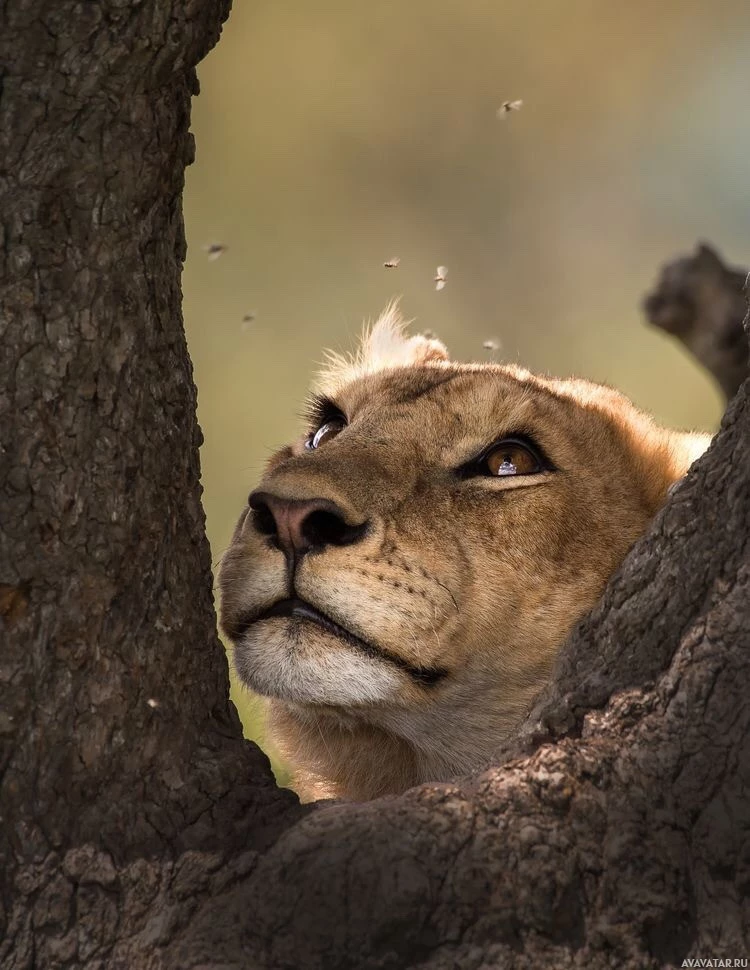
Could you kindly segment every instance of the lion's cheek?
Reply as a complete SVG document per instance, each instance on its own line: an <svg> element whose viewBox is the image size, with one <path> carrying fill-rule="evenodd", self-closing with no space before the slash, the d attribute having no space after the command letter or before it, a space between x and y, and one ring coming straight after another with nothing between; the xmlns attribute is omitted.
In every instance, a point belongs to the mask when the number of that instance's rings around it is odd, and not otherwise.
<svg viewBox="0 0 750 970"><path fill-rule="evenodd" d="M396 587L363 573L331 573L327 575L322 571L308 574L300 573L297 586L301 596L311 601L358 637L401 658L413 667L453 667L454 655L452 642L458 616L452 603L416 588L402 584Z"/></svg>
<svg viewBox="0 0 750 970"><path fill-rule="evenodd" d="M221 592L221 624L225 632L233 627L235 622L244 614L253 611L259 612L268 607L285 595L286 585L284 560L281 554L267 548L260 548L257 542L251 547L238 545L230 547L224 555L219 573L218 581Z"/></svg>

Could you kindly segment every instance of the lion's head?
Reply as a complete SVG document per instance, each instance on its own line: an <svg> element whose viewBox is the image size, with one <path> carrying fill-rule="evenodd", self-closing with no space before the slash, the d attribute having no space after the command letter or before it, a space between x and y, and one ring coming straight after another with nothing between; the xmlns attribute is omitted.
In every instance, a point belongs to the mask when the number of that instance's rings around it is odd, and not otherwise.
<svg viewBox="0 0 750 970"><path fill-rule="evenodd" d="M544 379L512 365L451 363L441 342L420 336L406 337L396 308L390 307L366 337L355 359L333 358L309 407L309 428L298 441L276 454L242 514L221 567L222 627L234 645L234 665L242 681L270 699L270 736L297 771L302 794L368 797L428 780L444 779L485 763L512 732L551 673L557 650L574 624L594 604L614 570L665 499L668 489L707 445L707 437L663 430L616 391L584 381Z"/></svg>

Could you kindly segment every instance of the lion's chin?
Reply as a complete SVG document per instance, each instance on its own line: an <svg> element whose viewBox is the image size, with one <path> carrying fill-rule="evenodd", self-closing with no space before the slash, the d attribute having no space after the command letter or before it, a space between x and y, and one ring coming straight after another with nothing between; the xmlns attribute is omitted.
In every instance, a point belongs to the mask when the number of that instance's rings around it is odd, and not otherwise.
<svg viewBox="0 0 750 970"><path fill-rule="evenodd" d="M399 672L383 661L353 649L334 629L328 629L315 620L296 613L290 615L268 616L254 622L234 641L234 665L240 679L255 691L265 696L294 702L348 707L386 703L397 697L402 686Z"/></svg>

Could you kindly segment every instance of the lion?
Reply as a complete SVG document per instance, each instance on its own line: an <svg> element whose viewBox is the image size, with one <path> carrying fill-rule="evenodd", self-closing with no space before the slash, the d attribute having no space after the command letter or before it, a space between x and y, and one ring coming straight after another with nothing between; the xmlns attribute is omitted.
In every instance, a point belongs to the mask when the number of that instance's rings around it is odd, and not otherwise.
<svg viewBox="0 0 750 970"><path fill-rule="evenodd" d="M268 739L294 771L293 786L303 800L334 798L363 800L454 777L485 766L516 729L551 676L558 651L575 624L595 605L610 577L666 499L667 493L708 445L709 436L663 429L616 390L583 380L540 377L512 364L452 362L443 343L425 335L408 336L397 306L391 304L365 336L355 357L331 356L309 405L306 433L273 456L239 520L220 569L221 625L233 648L233 664L241 681L266 698Z"/></svg>

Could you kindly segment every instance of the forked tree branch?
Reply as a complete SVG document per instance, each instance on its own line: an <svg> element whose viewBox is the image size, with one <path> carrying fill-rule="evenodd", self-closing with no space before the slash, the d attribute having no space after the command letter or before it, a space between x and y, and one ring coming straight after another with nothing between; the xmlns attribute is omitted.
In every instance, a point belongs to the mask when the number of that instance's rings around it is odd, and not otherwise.
<svg viewBox="0 0 750 970"><path fill-rule="evenodd" d="M180 204L184 166L193 155L188 126L193 66L217 38L229 1L9 0L0 17L2 203L0 262L0 708L0 967L107 970L339 968L654 967L691 957L744 956L750 946L750 812L750 678L748 536L750 517L750 410L746 386L735 396L716 439L612 580L601 602L564 647L556 677L501 762L483 774L369 803L304 807L274 787L265 758L242 735L228 699L226 661L215 635L208 551L200 502L195 397L181 323L179 273L184 250ZM668 269L649 306L654 319L686 342L731 396L744 373L747 355L738 335L741 279L706 248Z"/></svg>

